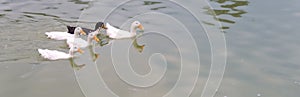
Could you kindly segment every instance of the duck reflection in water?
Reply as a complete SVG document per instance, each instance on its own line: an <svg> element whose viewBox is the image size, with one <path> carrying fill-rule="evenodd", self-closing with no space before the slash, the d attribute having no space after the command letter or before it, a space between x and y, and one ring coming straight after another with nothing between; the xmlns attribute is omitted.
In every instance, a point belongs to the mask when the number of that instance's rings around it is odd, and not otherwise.
<svg viewBox="0 0 300 97"><path fill-rule="evenodd" d="M144 49L145 45L145 44L142 45L138 44L137 39L138 38L135 38L132 44L136 50L140 53L142 53Z"/></svg>
<svg viewBox="0 0 300 97"><path fill-rule="evenodd" d="M89 48L90 54L92 58L93 62L94 62L99 58L99 54L97 53L95 53L94 48L94 47L95 46L91 45L87 48Z"/></svg>
<svg viewBox="0 0 300 97"><path fill-rule="evenodd" d="M140 35L139 33L136 37L130 38L128 38L133 40L132 43L133 47L140 53L142 53L144 49L145 45L146 44L140 45L142 44L138 44L138 38L142 37L142 32ZM114 39L108 37L107 35L103 34L98 34L97 36L100 40L98 43L101 47L107 45L109 45ZM121 41L123 40L118 40Z"/></svg>
<svg viewBox="0 0 300 97"><path fill-rule="evenodd" d="M96 46L94 42L93 44L93 39L98 39L95 42L101 46L104 46L110 44L112 40L116 40L111 38L108 35L100 33L102 31L98 30L93 32L90 31L90 32L87 37L87 42L89 43L88 47L92 61L94 62L98 59L100 55L99 54L95 52L95 48L94 47ZM138 44L138 38L139 38L143 35L141 34L143 33L139 34L134 37L130 38L130 39L134 40L132 42L133 47L140 53L142 53L144 49L145 45L144 44L142 45ZM71 65L74 69L79 70L85 66L85 64L78 65L75 63L73 58L71 58L70 61ZM96 37L98 38L95 38Z"/></svg>
<svg viewBox="0 0 300 97"><path fill-rule="evenodd" d="M86 65L84 64L79 65L75 63L74 58L70 58L69 60L72 68L76 70L79 70L81 69Z"/></svg>

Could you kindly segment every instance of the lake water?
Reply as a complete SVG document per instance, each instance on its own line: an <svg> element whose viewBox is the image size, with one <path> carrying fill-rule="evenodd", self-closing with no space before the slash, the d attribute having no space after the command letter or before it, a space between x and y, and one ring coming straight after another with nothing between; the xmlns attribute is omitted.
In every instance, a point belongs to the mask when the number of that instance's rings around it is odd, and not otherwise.
<svg viewBox="0 0 300 97"><path fill-rule="evenodd" d="M111 92L121 97L160 97L168 93L175 85L179 87L175 95L170 94L169 97L182 97L189 91L190 87L194 86L191 97L200 97L203 93L213 62L211 53L215 44L209 44L215 39L211 39L209 29L205 25L214 26L221 29L225 32L215 32L225 36L227 60L223 80L213 97L298 97L300 88L300 67L298 58L300 58L300 43L298 25L300 21L299 0L284 1L280 0L213 0L207 1L212 8L191 0L184 2L176 0L178 4L165 0L148 0L144 1L134 0L127 2L120 0L98 0L94 1L84 0L0 0L0 86L0 97L7 97L112 97ZM42 48L52 49L67 52L68 50L64 42L47 39L43 32L50 31L66 31L65 25L79 26L92 28L97 21L104 21L123 29L129 30L129 24L134 20L139 20L145 28L144 34L135 39L111 40L103 39L103 43L110 42L103 46L96 44L91 50L86 48L84 53L73 60L78 64L85 64L85 67L79 70L74 70L71 66L69 60L48 61L44 59L38 54L37 49ZM123 68L131 67L139 75L150 75L149 80L137 79ZM211 23L206 17L221 21L222 27L217 27L218 24ZM94 63L90 55L91 51L100 55ZM190 12L194 14L203 13L203 17L193 16ZM151 84L152 79L159 79L157 83ZM187 75L183 75L180 70L184 70ZM143 85L151 85L148 87L140 87ZM197 18L201 20L199 25Z"/></svg>

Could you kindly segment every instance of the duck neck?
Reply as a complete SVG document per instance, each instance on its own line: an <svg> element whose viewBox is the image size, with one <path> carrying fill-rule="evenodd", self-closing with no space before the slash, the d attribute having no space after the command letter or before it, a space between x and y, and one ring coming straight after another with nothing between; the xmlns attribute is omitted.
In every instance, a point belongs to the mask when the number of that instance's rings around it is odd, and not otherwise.
<svg viewBox="0 0 300 97"><path fill-rule="evenodd" d="M87 39L88 44L91 45L93 37L88 36Z"/></svg>
<svg viewBox="0 0 300 97"><path fill-rule="evenodd" d="M69 54L71 58L72 57L74 56L73 50L69 50Z"/></svg>
<svg viewBox="0 0 300 97"><path fill-rule="evenodd" d="M74 38L78 38L79 36L79 32L75 32L74 34Z"/></svg>
<svg viewBox="0 0 300 97"><path fill-rule="evenodd" d="M98 29L99 28L97 24L94 29L95 30L93 31L98 30Z"/></svg>
<svg viewBox="0 0 300 97"><path fill-rule="evenodd" d="M95 29L95 34L99 34L100 32L100 28L96 28L98 29Z"/></svg>
<svg viewBox="0 0 300 97"><path fill-rule="evenodd" d="M99 23L96 23L94 30L96 30L101 27L103 23L97 22Z"/></svg>
<svg viewBox="0 0 300 97"><path fill-rule="evenodd" d="M132 25L131 24L130 33L132 34L136 34L136 27Z"/></svg>
<svg viewBox="0 0 300 97"><path fill-rule="evenodd" d="M74 38L79 38L79 35L75 35Z"/></svg>

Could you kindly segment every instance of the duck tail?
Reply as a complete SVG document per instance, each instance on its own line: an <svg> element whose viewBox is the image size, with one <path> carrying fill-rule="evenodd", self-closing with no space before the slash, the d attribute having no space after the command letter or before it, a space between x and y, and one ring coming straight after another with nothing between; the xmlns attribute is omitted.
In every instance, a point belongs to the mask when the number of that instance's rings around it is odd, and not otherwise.
<svg viewBox="0 0 300 97"><path fill-rule="evenodd" d="M76 27L68 26L67 27L68 31L67 32L71 34L74 34L74 31Z"/></svg>

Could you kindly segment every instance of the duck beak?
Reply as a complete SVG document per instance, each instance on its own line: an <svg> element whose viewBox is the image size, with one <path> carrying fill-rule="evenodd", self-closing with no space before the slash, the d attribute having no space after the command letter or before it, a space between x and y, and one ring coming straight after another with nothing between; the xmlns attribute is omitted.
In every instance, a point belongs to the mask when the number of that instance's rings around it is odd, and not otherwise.
<svg viewBox="0 0 300 97"><path fill-rule="evenodd" d="M143 52L145 45L142 45L140 49L138 50L140 53Z"/></svg>
<svg viewBox="0 0 300 97"><path fill-rule="evenodd" d="M82 54L83 54L83 49L82 51L79 47L78 50L78 52Z"/></svg>
<svg viewBox="0 0 300 97"><path fill-rule="evenodd" d="M138 27L139 29L144 30L144 27L140 24Z"/></svg>
<svg viewBox="0 0 300 97"><path fill-rule="evenodd" d="M85 34L87 33L82 30L80 30L80 34L83 35L87 35Z"/></svg>
<svg viewBox="0 0 300 97"><path fill-rule="evenodd" d="M101 27L101 28L106 29L108 28L103 24Z"/></svg>
<svg viewBox="0 0 300 97"><path fill-rule="evenodd" d="M97 42L101 41L100 40L96 35L92 38Z"/></svg>

